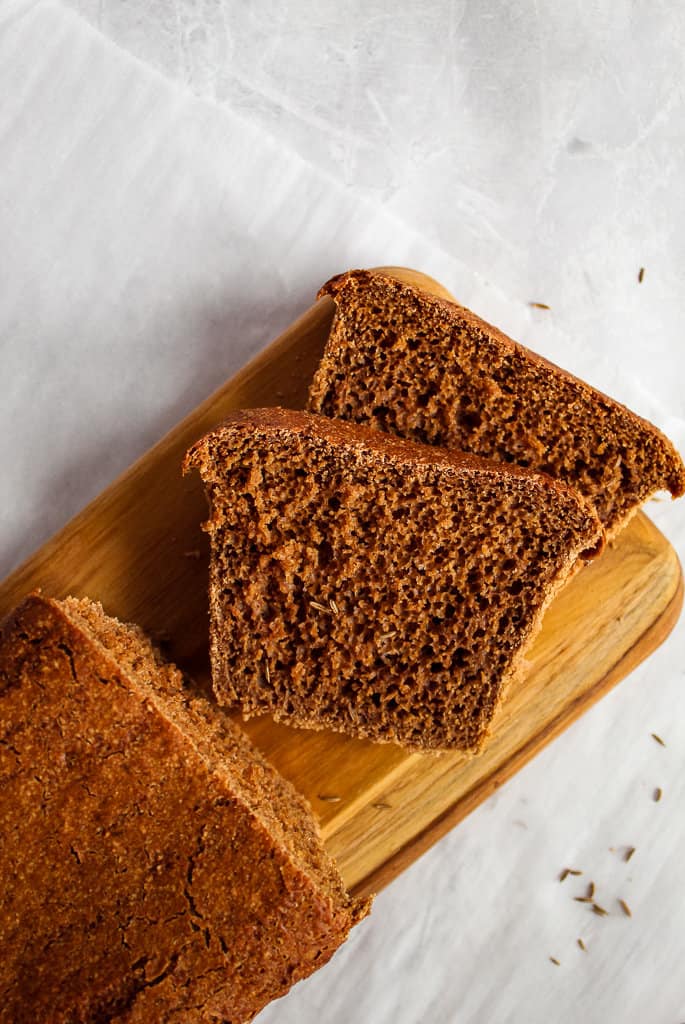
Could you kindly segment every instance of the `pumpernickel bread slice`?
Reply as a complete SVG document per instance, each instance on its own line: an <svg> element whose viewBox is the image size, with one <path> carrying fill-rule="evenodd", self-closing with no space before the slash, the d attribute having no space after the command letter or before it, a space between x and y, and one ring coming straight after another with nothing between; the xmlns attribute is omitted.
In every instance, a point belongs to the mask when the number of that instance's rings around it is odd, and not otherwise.
<svg viewBox="0 0 685 1024"><path fill-rule="evenodd" d="M417 749L479 748L505 682L515 672L524 648L537 629L544 607L583 552L595 552L602 541L602 528L591 506L573 491L542 475L403 440L342 421L281 409L239 411L191 448L185 466L200 469L212 511L206 527L211 536L210 605L213 682L219 702L240 708L245 718L264 713L298 726L331 729Z"/></svg>
<svg viewBox="0 0 685 1024"><path fill-rule="evenodd" d="M34 594L0 626L0 962L0 1020L5 1024L152 1024L206 1024L211 1021L247 1022L268 1002L326 961L369 906L349 897L334 866L322 848L313 816L304 800L275 772L224 713L190 694L178 669L164 662L137 628L120 624L89 600L54 601Z"/></svg>
<svg viewBox="0 0 685 1024"><path fill-rule="evenodd" d="M379 273L354 270L330 280L319 292L333 297L337 310L323 356L310 388L308 409L316 413L352 420L411 439L453 448L544 472L576 488L593 503L609 535L614 534L649 496L664 489L676 497L685 493L685 465L670 441L654 426L611 399L518 344L468 310Z"/></svg>

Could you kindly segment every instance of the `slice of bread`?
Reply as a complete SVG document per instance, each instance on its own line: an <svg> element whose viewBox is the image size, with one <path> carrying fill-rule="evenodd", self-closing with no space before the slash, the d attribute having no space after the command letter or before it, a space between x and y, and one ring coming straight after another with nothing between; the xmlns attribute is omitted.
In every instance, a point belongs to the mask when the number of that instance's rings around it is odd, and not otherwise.
<svg viewBox="0 0 685 1024"><path fill-rule="evenodd" d="M418 441L464 450L484 457L540 470L578 489L593 504L609 535L613 535L651 494L667 489L675 498L685 492L685 465L669 440L659 430L618 403L521 346L465 308L378 273L356 270L332 279L319 292L334 298L336 313L324 354L310 388L308 408L313 412L351 420Z"/></svg>
<svg viewBox="0 0 685 1024"><path fill-rule="evenodd" d="M512 676L550 598L583 552L596 551L602 542L602 528L593 510L577 493L542 475L411 442L349 423L282 409L239 411L191 448L185 466L200 469L212 511L206 527L211 536L210 605L213 682L219 702L240 708L246 718L267 712L279 720L315 729L328 728L416 749L479 748L505 681Z"/></svg>
<svg viewBox="0 0 685 1024"><path fill-rule="evenodd" d="M5 1024L97 1022L191 1024L212 1020L249 1021L271 999L327 961L369 904L351 899L322 845L309 806L268 764L224 713L190 694L178 669L164 662L139 630L105 616L100 606L85 600L55 601L36 595L29 597L0 627L0 949L0 1020Z"/></svg>

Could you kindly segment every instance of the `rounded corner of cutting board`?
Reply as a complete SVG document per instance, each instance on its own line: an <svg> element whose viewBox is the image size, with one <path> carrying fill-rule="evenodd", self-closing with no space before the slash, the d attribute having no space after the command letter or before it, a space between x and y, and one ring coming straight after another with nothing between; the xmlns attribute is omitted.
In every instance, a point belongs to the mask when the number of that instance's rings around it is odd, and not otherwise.
<svg viewBox="0 0 685 1024"><path fill-rule="evenodd" d="M451 302L456 302L454 295L436 279L420 271L402 266L387 265L371 268L374 272L394 278L402 283L410 285L415 288Z"/></svg>

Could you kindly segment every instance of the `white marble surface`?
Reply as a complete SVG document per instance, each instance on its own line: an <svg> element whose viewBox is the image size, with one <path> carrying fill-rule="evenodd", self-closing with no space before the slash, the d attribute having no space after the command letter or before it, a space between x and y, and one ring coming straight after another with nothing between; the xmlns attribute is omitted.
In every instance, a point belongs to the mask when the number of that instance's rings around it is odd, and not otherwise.
<svg viewBox="0 0 685 1024"><path fill-rule="evenodd" d="M0 572L7 572L189 409L307 306L325 277L349 266L395 262L418 266L439 278L466 303L535 348L609 391L658 423L685 449L685 348L682 337L685 135L682 59L685 19L680 5L579 2L575 4L434 3L230 3L219 0L69 0L94 28L58 0L2 0L0 7L0 433ZM685 629L681 624L658 653L380 896L373 913L326 968L262 1014L259 1021L385 1024L613 1021L676 1024L685 1019L685 887L681 865L685 839ZM591 875L612 915L599 920L569 898L581 885L555 878L567 863ZM685 557L685 512L665 502L649 510ZM618 896L632 905L632 920L619 914ZM628 866L619 854L628 844L638 849ZM528 300L547 302L551 311L531 310ZM654 730L669 743L662 749L648 735ZM665 792L659 805L650 798L655 785Z"/></svg>

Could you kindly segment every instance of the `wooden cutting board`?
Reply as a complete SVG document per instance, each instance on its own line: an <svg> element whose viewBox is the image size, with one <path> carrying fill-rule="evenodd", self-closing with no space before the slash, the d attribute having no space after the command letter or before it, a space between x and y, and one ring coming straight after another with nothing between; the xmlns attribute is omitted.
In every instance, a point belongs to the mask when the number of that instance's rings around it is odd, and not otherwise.
<svg viewBox="0 0 685 1024"><path fill-rule="evenodd" d="M548 608L540 635L530 652L525 677L510 690L495 720L489 745L481 756L406 754L395 746L353 740L331 733L313 733L277 725L265 717L245 726L257 745L311 802L320 819L327 847L337 860L347 884L359 894L378 890L466 815L666 639L682 606L683 584L678 558L668 542L643 514L639 514L600 558L583 569ZM198 474L183 478L179 468L187 447L234 408L277 404L301 408L333 318L333 301L327 297L318 302L270 346L183 421L0 585L0 617L37 586L52 596L78 595L99 599L110 614L136 622L158 639L170 656L201 683L208 684L207 597L208 541L199 528L208 511ZM404 280L450 298L440 285L421 274L399 268L385 268Z"/></svg>

